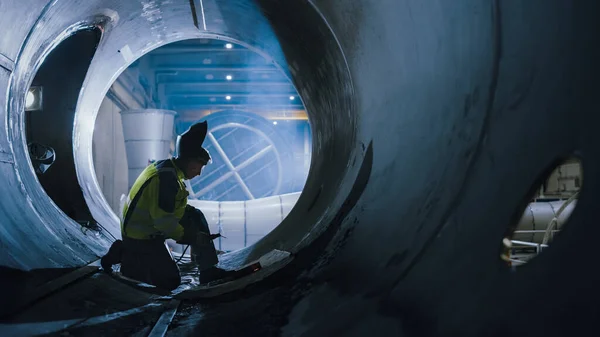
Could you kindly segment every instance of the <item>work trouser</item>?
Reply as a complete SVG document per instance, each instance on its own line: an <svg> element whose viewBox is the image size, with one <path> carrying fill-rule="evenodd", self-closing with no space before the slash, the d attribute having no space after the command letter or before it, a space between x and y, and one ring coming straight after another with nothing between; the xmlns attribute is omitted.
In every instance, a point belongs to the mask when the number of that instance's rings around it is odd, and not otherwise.
<svg viewBox="0 0 600 337"><path fill-rule="evenodd" d="M196 244L191 245L191 249L190 253L193 261L197 264L199 270L202 271L215 266L218 262L218 256L213 241L209 239L210 231L208 223L203 213L195 207L187 206L184 215L180 221L180 223L184 228L185 231L194 231L204 233L199 236L201 238L205 238L205 240L198 240Z"/></svg>
<svg viewBox="0 0 600 337"><path fill-rule="evenodd" d="M110 265L121 264L121 272L124 276L168 290L172 290L180 286L181 280L179 269L165 243L165 238L158 238L142 240L124 237L123 241L118 240L113 244L104 258ZM213 240L202 240L191 246L191 256L201 272L215 266L219 262ZM200 232L210 234L208 224L204 215L201 211L189 206L180 222L186 232L196 233Z"/></svg>
<svg viewBox="0 0 600 337"><path fill-rule="evenodd" d="M178 287L181 282L181 278L178 266L173 259L171 253L166 247L164 238L159 238L144 240L132 239L124 236L121 255L121 266L120 270L123 275L130 278L153 285L160 288L168 290L172 290Z"/></svg>

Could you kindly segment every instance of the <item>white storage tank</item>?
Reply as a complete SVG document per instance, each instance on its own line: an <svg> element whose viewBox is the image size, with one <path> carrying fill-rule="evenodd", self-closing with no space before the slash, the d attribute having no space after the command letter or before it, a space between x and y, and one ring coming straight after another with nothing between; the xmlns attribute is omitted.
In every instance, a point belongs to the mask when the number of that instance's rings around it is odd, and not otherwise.
<svg viewBox="0 0 600 337"><path fill-rule="evenodd" d="M122 111L121 114L126 151L128 163L128 175L129 181L128 186L129 190L139 175L150 163L154 161L168 158L171 153L171 145L174 140L174 123L175 111L158 109L142 109L140 110L134 110Z"/></svg>

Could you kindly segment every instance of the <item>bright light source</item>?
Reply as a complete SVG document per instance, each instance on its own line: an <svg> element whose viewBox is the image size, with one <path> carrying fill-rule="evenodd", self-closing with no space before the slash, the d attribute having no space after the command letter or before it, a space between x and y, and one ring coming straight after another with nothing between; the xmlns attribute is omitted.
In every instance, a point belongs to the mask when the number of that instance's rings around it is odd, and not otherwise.
<svg viewBox="0 0 600 337"><path fill-rule="evenodd" d="M225 48L230 49L234 48L232 47L234 46L230 43L227 43L225 46Z"/></svg>
<svg viewBox="0 0 600 337"><path fill-rule="evenodd" d="M35 97L32 91L28 91L27 95L26 96L26 108L28 109L32 107L34 105L35 101Z"/></svg>
<svg viewBox="0 0 600 337"><path fill-rule="evenodd" d="M232 80L233 76L232 78L232 75L227 75L226 78L228 80Z"/></svg>
<svg viewBox="0 0 600 337"><path fill-rule="evenodd" d="M228 100L231 100L231 95L230 97L229 95L225 97L227 101Z"/></svg>
<svg viewBox="0 0 600 337"><path fill-rule="evenodd" d="M295 98L295 96L290 96L289 98L290 100L294 100Z"/></svg>
<svg viewBox="0 0 600 337"><path fill-rule="evenodd" d="M34 86L30 87L26 94L25 101L25 111L34 111L41 110L42 108L42 87L37 86Z"/></svg>
<svg viewBox="0 0 600 337"><path fill-rule="evenodd" d="M277 121L273 121L273 125L277 125L279 123Z"/></svg>

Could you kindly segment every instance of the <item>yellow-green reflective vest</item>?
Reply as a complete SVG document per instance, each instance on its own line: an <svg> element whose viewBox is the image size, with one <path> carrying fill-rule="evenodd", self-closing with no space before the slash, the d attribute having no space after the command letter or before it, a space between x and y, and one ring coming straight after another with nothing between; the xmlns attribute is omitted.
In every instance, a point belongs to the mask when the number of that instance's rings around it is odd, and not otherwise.
<svg viewBox="0 0 600 337"><path fill-rule="evenodd" d="M180 240L183 236L184 231L179 222L185 211L189 194L184 183L184 173L175 164L174 159L166 159L154 163L148 166L139 176L132 187L123 210L123 220L121 224L121 230L123 237L138 239L149 239L159 236ZM130 206L132 207L130 214L128 214Z"/></svg>

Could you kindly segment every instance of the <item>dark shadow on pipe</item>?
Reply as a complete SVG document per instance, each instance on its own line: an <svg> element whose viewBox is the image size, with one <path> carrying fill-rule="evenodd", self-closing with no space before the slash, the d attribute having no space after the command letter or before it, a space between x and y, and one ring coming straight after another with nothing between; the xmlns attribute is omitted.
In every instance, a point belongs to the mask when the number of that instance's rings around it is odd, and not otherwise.
<svg viewBox="0 0 600 337"><path fill-rule="evenodd" d="M52 166L44 174L38 175L38 179L45 191L62 211L71 218L77 221L90 221L94 220L83 196L77 177L73 154L73 127L75 110L78 98L84 79L101 37L101 33L99 29L80 30L65 40L52 51L41 66L33 81L32 86L39 86L43 88L43 101L41 110L26 112L26 122L27 143L35 142L52 147L56 153L56 159Z"/></svg>

